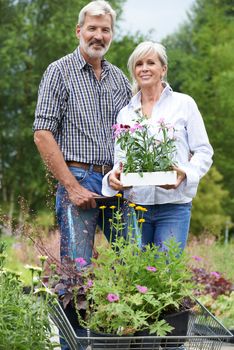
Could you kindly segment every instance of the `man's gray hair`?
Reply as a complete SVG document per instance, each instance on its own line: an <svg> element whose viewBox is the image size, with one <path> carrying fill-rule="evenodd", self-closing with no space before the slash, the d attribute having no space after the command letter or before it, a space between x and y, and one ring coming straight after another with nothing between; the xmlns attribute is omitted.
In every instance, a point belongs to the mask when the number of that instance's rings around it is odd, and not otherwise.
<svg viewBox="0 0 234 350"><path fill-rule="evenodd" d="M146 41L141 43L134 49L134 50L130 56L128 62L128 67L131 77L133 81L133 92L136 93L139 89L139 88L136 84L135 77L134 73L136 65L136 62L151 53L157 55L160 61L163 66L167 66L168 62L166 51L165 47L161 44L159 43L155 43L151 41ZM166 76L164 76L162 80L166 81Z"/></svg>
<svg viewBox="0 0 234 350"><path fill-rule="evenodd" d="M79 14L78 20L78 24L81 28L84 25L86 13L92 16L96 16L105 15L109 14L111 16L112 24L112 31L114 31L114 27L116 18L116 13L112 8L108 2L103 0L94 0L96 1L92 1L89 3L84 7L82 9Z"/></svg>

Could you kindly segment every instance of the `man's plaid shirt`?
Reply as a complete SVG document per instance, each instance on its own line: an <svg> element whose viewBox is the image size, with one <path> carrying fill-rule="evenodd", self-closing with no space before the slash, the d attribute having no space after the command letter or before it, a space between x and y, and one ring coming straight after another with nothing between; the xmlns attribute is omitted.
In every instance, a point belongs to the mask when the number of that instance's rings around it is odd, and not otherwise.
<svg viewBox="0 0 234 350"><path fill-rule="evenodd" d="M114 142L112 130L112 125L116 123L116 118L120 110L129 103L131 95L131 87L125 75L115 66L104 60L102 62L102 73L100 82L96 79L91 65L86 62L80 52L78 47L74 52L50 64L43 76L39 89L39 95L35 115L34 130L48 130L52 132L63 154L66 161L74 161L100 165L113 165L113 154Z"/></svg>

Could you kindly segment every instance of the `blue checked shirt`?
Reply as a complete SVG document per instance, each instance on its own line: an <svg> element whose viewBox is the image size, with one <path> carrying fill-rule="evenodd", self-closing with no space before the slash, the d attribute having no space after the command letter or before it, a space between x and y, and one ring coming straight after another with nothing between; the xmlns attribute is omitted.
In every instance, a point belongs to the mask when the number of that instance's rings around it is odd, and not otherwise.
<svg viewBox="0 0 234 350"><path fill-rule="evenodd" d="M112 131L112 125L116 123L116 119L119 112L123 107L127 105L131 97L131 87L125 75L115 66L104 60L102 62L102 72L100 82L95 76L91 65L86 62L80 52L79 46L74 52L50 64L44 74L40 85L37 105L35 114L34 131L39 130L48 130L52 132L64 156L65 161L73 161L82 162L99 165L113 165L114 143Z"/></svg>

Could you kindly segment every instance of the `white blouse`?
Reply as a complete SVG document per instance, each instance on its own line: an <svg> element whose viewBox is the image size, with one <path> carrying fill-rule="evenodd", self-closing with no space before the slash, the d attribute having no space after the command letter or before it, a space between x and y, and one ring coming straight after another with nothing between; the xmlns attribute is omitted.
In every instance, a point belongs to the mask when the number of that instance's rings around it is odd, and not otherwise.
<svg viewBox="0 0 234 350"><path fill-rule="evenodd" d="M173 203L189 203L196 194L199 181L207 172L211 166L212 162L213 150L210 144L202 117L194 100L189 96L185 94L174 92L167 83L160 97L160 99L154 105L151 117L146 121L149 125L152 132L157 133L159 126L158 121L163 118L166 124L172 125L175 129L174 133L176 149L175 158L177 166L183 170L186 174L186 178L177 189L172 189L168 190L154 186L145 186L133 187L124 191L124 197L129 200L137 204L146 205ZM137 117L136 110L141 110L141 92L139 91L131 100L128 105L119 112L117 119L117 123L133 125ZM117 192L110 187L108 183L108 177L110 172L103 178L102 189L103 196L114 196ZM114 169L119 167L119 163L122 162L125 156L119 145L115 144Z"/></svg>

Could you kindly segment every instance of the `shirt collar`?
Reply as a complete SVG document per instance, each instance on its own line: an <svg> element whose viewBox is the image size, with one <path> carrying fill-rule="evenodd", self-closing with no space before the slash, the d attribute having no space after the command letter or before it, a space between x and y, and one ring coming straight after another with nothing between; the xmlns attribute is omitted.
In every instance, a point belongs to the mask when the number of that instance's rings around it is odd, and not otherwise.
<svg viewBox="0 0 234 350"><path fill-rule="evenodd" d="M141 109L141 89L137 94L133 96L129 104L129 107L133 108L135 112L136 111ZM168 83L164 82L164 88L162 92L161 97L164 95L168 95L172 94L173 90L172 89Z"/></svg>
<svg viewBox="0 0 234 350"><path fill-rule="evenodd" d="M78 64L80 70L83 69L90 67L92 66L87 62L86 61L82 55L80 51L80 47L78 46L74 52L75 57L76 56ZM110 64L103 58L101 62L102 66L102 69L107 72L110 68Z"/></svg>

